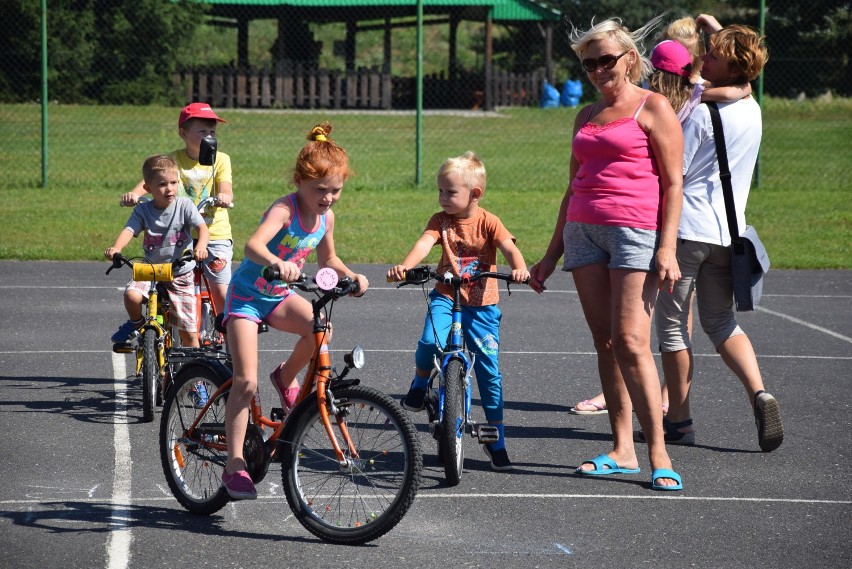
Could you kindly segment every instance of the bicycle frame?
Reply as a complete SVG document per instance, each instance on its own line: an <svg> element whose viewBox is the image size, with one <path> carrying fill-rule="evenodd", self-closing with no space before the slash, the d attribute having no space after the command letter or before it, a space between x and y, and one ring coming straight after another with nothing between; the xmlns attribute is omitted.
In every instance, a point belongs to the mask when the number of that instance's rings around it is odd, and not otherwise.
<svg viewBox="0 0 852 569"><path fill-rule="evenodd" d="M328 404L329 384L332 379L332 365L327 337L329 325L321 317L323 308L335 298L331 295L326 295L319 299L312 299L313 315L313 333L315 344L315 349L305 374L303 383L293 408L301 403L316 389L317 395L317 403L321 420L335 453L338 463L342 467L348 467L352 459L347 459L334 434L331 416L334 412L334 406ZM286 418L280 421L265 417L257 393L250 403L250 414L252 423L261 427L274 429L266 442L271 448L271 456L275 455L276 444L285 428ZM206 413L209 406L223 393L231 388L234 377L230 377L209 398L193 423L187 429L188 438L193 438L193 433ZM356 459L360 458L357 449L348 432L345 422L335 421L352 457ZM355 357L350 356L347 360L347 368L337 379L342 379L351 368L362 367L355 362ZM223 443L208 443L209 446L223 451L227 450L227 440ZM353 352L361 350L357 347Z"/></svg>
<svg viewBox="0 0 852 569"><path fill-rule="evenodd" d="M446 383L445 372L448 362L454 358L460 360L464 371L464 418L463 425L466 430L471 423L470 416L472 405L472 391L471 376L476 356L466 350L464 342L462 318L462 310L460 300L460 287L455 285L454 290L451 325L445 345L441 351L440 363L437 355L434 359L434 367L439 379L438 396L438 406L436 410L435 423L440 424L443 419L445 405Z"/></svg>
<svg viewBox="0 0 852 569"><path fill-rule="evenodd" d="M159 293L157 289L157 281L151 281L150 285L148 298L145 304L147 308L146 322L140 327L140 331L151 329L155 331L157 338L157 349L158 369L160 369L161 379L165 376L164 372L166 363L165 348L166 327L168 316L168 310L163 310L163 322L161 323L158 317L162 305L159 300ZM137 376L141 371L143 360L142 350L136 349L136 370Z"/></svg>

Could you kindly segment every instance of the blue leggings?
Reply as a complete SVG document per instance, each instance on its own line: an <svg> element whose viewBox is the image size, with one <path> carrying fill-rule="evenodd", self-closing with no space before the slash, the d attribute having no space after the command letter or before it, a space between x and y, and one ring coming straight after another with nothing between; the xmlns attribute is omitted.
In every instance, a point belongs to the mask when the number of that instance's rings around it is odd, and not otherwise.
<svg viewBox="0 0 852 569"><path fill-rule="evenodd" d="M469 351L475 355L474 371L486 419L492 422L503 421L502 375L499 370L498 360L499 350L499 331L502 314L497 305L474 307L462 306L462 318L464 337ZM440 354L440 349L446 341L452 321L452 300L434 290L430 294L430 310L426 316L422 335L415 354L415 365L419 370L433 370L433 357Z"/></svg>

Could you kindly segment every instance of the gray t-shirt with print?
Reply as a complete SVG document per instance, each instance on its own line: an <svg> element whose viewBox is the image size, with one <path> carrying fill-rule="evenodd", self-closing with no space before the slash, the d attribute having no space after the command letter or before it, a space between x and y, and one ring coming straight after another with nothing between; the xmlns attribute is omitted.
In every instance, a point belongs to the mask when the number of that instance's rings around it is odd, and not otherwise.
<svg viewBox="0 0 852 569"><path fill-rule="evenodd" d="M147 260L153 263L172 262L177 259L188 249L192 248L191 229L205 222L194 204L189 198L177 197L173 203L163 210L156 208L152 200L136 205L124 228L136 235L144 231L143 244L143 252ZM195 268L195 261L189 261L174 271L175 276L185 274Z"/></svg>

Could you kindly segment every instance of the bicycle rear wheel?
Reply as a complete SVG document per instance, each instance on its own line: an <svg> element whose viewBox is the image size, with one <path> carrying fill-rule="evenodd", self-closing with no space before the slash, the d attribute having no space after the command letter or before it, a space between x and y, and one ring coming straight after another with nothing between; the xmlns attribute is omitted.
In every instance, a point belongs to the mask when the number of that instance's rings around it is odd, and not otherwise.
<svg viewBox="0 0 852 569"><path fill-rule="evenodd" d="M224 419L228 390L215 397L205 412L203 408L206 398L213 395L227 379L205 366L188 364L177 374L163 406L160 431L160 450L162 467L170 490L183 507L193 514L209 515L223 508L230 499L221 483L221 477L227 457L225 442ZM187 431L202 411L204 415L191 435Z"/></svg>
<svg viewBox="0 0 852 569"><path fill-rule="evenodd" d="M463 469L464 455L463 440L465 424L464 371L461 360L453 357L447 364L444 370L445 388L444 406L439 439L439 455L442 459L446 479L449 486L454 486L459 484Z"/></svg>
<svg viewBox="0 0 852 569"><path fill-rule="evenodd" d="M401 520L414 500L420 481L422 458L416 429L400 406L388 396L377 390L362 386L352 386L334 391L337 425L344 424L356 449L349 448L338 429L333 429L338 443L343 450L347 464L339 464L328 436L321 421L315 393L293 410L282 437L282 480L288 504L301 524L313 534L329 542L341 544L360 544L376 539L390 530Z"/></svg>
<svg viewBox="0 0 852 569"><path fill-rule="evenodd" d="M143 350L141 375L142 381L143 407L143 422L150 422L154 420L157 401L157 386L159 379L159 368L157 356L157 338L156 331L151 328L144 329L142 340L142 352Z"/></svg>

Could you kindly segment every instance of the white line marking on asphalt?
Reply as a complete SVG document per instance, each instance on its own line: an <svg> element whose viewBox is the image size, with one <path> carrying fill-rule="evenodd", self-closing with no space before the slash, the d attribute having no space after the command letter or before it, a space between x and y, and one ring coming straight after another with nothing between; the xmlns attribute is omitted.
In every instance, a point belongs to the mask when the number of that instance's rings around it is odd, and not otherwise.
<svg viewBox="0 0 852 569"><path fill-rule="evenodd" d="M557 548L567 555L572 555L573 553L570 549L562 545L563 544L556 543L555 546Z"/></svg>
<svg viewBox="0 0 852 569"><path fill-rule="evenodd" d="M821 332L845 341L852 344L852 338L840 334L825 328L794 317L789 315L778 312L758 306L756 310L773 315Z"/></svg>
<svg viewBox="0 0 852 569"><path fill-rule="evenodd" d="M76 285L72 286L62 285L0 285L0 290L9 289L25 289L29 290L38 289L58 289L60 290L71 289L77 290L82 289L102 289L124 291L124 286L119 287L102 285L100 286L84 286ZM852 298L852 295L838 294L780 294L764 293L761 298L803 298L848 299ZM414 288L407 288L397 289L396 287L384 286L371 286L369 291L383 291L417 293L422 290ZM564 294L575 295L578 293L574 290L561 290L547 289L546 294ZM528 288L523 288L519 285L513 285L512 294L519 293L533 293L536 292Z"/></svg>
<svg viewBox="0 0 852 569"><path fill-rule="evenodd" d="M714 502L775 503L838 506L852 506L852 500L809 499L732 496L692 496L661 494L636 495L598 494L552 494L530 493L442 493L418 492L416 500L445 499L451 500L466 499L540 499L544 500L561 499L581 500L585 499L598 500L602 499L625 500L675 500L705 502ZM0 505L9 506L28 504L40 504L63 503L68 500L34 499L30 500L1 500ZM175 502L173 497L151 498L147 497L134 499L135 503ZM284 496L270 496L260 495L257 500L287 504ZM103 501L97 498L76 500L83 503L98 503ZM237 502L231 501L228 506L234 506ZM127 506L131 505L128 498Z"/></svg>
<svg viewBox="0 0 852 569"><path fill-rule="evenodd" d="M125 355L112 353L112 361L116 406L114 428L114 441L115 463L113 493L111 501L111 527L107 544L107 569L125 569L129 566L130 554L131 530L128 523L132 518L130 507L132 502L131 489L132 461L131 461L129 429L127 423L127 378Z"/></svg>

